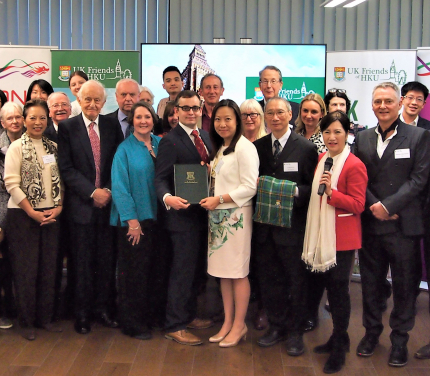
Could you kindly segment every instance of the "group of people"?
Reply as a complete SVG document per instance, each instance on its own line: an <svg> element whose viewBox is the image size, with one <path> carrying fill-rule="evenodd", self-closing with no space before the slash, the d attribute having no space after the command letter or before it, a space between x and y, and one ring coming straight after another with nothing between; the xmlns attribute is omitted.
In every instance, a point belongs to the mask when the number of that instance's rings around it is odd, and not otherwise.
<svg viewBox="0 0 430 376"><path fill-rule="evenodd" d="M53 319L63 247L68 246L68 281L72 290L76 332L89 334L93 320L112 328L120 327L124 334L143 340L151 339L151 328L164 327L166 338L185 345L199 345L204 341L187 329L211 328L213 320L198 318L197 296L206 282L206 273L219 279L224 315L222 327L208 341L223 347L237 346L249 331L245 322L252 288L258 290L259 309L267 316L269 329L256 343L266 348L286 339L286 352L293 357L304 353L303 333L318 326L318 308L325 288L333 321L333 333L325 344L315 347L314 352L330 354L323 371L330 374L341 370L350 347L348 332L350 313L349 283L356 250L359 250L363 297L363 322L366 332L356 351L359 356L372 356L383 329L382 316L387 271L391 268L394 307L390 319L392 348L388 362L390 366L406 366L408 333L413 328L420 273L420 238L426 234L425 243L428 250L428 182L430 167L430 124L418 116L429 93L424 85L414 82L406 84L401 91L391 82L378 84L372 92L372 107L378 122L377 127L351 134L351 124L347 114L351 105L345 90L329 89L324 99L319 94L309 94L298 104L277 96L283 84L281 70L267 65L259 74L264 101L246 100L240 106L230 99L220 99L225 87L219 75L207 74L200 81L200 93L184 89L178 68L169 66L163 73L163 86L170 96L160 101L156 115L152 92L131 79L120 80L116 87L117 112L101 115L107 95L103 85L76 71L70 79L70 87L77 100L72 105L65 93L55 92L40 79L31 84L23 111L16 103L3 103L0 115L4 131L0 138L4 164L2 200L7 204L7 216L2 213L2 232L6 216L7 257L11 264L21 334L28 340L36 339L36 326L51 331L63 330ZM175 165L201 165L207 172L209 189L207 197L194 204L175 194ZM420 358L430 358L430 344L414 354Z"/></svg>

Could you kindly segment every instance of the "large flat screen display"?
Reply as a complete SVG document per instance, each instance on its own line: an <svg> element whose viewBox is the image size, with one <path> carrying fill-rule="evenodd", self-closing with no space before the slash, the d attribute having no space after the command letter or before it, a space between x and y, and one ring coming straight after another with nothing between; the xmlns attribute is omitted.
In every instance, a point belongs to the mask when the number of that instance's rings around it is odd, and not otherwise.
<svg viewBox="0 0 430 376"><path fill-rule="evenodd" d="M303 97L310 93L325 95L326 45L273 45L250 44L141 44L141 79L142 85L149 87L155 95L154 109L160 100L168 96L167 92L163 88L162 72L167 66L177 66L185 83L185 89L198 90L200 86L200 80L205 74L210 72L218 75L223 79L225 91L222 97L232 99L240 105L245 99L253 98L257 100L264 99L259 87L259 81L258 72L268 65L274 65L281 70L283 77L283 87L279 94L288 100L299 103Z"/></svg>

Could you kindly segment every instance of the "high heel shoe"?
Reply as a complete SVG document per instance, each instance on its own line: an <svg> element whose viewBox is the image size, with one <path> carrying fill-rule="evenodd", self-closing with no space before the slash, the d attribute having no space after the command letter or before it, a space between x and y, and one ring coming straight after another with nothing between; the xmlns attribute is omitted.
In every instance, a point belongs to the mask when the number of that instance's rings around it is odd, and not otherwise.
<svg viewBox="0 0 430 376"><path fill-rule="evenodd" d="M239 336L236 340L231 342L224 340L223 340L219 343L219 347L225 348L237 346L239 342L240 342L242 338L246 341L246 335L248 330L246 324L245 325L242 331Z"/></svg>
<svg viewBox="0 0 430 376"><path fill-rule="evenodd" d="M224 340L224 339L228 334L230 332L226 332L228 333L223 336L219 335L219 333L216 334L216 335L209 338L209 342L214 343L218 343Z"/></svg>

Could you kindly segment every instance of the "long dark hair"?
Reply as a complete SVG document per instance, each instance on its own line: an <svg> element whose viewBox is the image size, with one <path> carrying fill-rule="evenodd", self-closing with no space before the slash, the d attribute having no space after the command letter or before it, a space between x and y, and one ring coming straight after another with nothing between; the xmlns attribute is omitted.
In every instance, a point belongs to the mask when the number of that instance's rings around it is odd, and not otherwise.
<svg viewBox="0 0 430 376"><path fill-rule="evenodd" d="M172 128L170 124L169 125L168 117L172 115L174 112L175 106L175 102L173 101L169 101L166 105L162 120L162 131L166 133L170 132Z"/></svg>
<svg viewBox="0 0 430 376"><path fill-rule="evenodd" d="M242 123L239 106L231 99L222 99L214 108L212 114L210 128L210 132L209 132L213 147L210 155L210 159L213 160L224 142L224 139L216 132L214 124L216 114L219 108L223 107L227 107L232 108L235 114L236 120L236 131L230 144L223 153L223 155L227 155L235 151L235 147L238 141L242 134Z"/></svg>
<svg viewBox="0 0 430 376"><path fill-rule="evenodd" d="M51 84L45 80L43 79L37 79L39 80L34 80L30 85L27 92L26 101L32 100L31 99L31 94L33 89L35 85L38 85L42 90L46 92L48 97L51 94L55 91L54 90Z"/></svg>

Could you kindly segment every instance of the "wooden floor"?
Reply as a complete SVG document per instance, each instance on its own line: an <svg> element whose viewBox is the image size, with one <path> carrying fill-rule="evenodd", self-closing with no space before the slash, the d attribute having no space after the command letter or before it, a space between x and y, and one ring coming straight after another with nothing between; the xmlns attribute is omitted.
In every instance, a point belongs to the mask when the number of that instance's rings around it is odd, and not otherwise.
<svg viewBox="0 0 430 376"><path fill-rule="evenodd" d="M263 333L254 330L250 330L246 341L234 348L222 349L215 344L204 343L204 345L193 347L180 345L165 339L162 332L156 331L151 341L141 341L125 336L118 330L94 326L90 335L81 335L74 333L72 321L63 321L64 333L48 333L42 330L37 330L37 339L31 342L24 340L18 333L16 329L0 330L0 375L42 376L78 376L95 375L108 376L173 375L215 376L238 375L252 376L303 375L322 375L322 369L328 355L315 355L311 348L328 340L332 328L330 316L322 307L320 313L320 326L313 332L304 335L306 353L299 357L291 357L287 355L283 343L267 348L261 348L255 342ZM339 375L389 375L430 376L430 360L418 360L413 357L413 353L430 340L430 319L428 311L429 296L427 292L422 292L419 297L416 324L411 334L409 343L410 359L406 367L396 369L387 365L388 355L390 346L388 324L388 313L384 313L384 325L386 326L374 355L369 358L360 358L355 355L355 349L364 332L361 322L361 284L351 283L352 314L349 332L351 339L351 352L347 356L346 365ZM220 325L209 329L195 332L205 339L216 333ZM211 299L207 306L213 305L217 299ZM392 302L390 298L388 312L392 309Z"/></svg>

